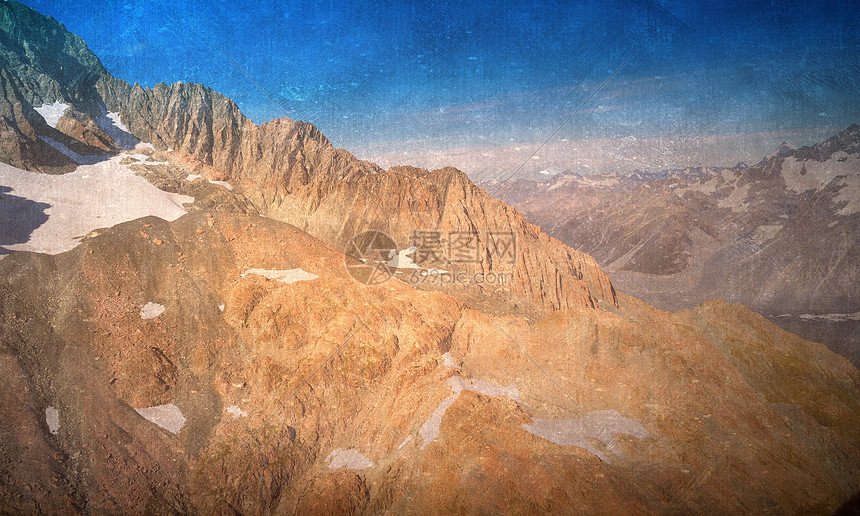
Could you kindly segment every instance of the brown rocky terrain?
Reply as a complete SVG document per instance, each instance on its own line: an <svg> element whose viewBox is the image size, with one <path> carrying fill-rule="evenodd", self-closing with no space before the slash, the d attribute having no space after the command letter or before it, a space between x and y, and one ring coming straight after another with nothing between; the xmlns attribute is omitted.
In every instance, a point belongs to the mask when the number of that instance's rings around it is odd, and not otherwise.
<svg viewBox="0 0 860 516"><path fill-rule="evenodd" d="M446 294L419 290L396 278L375 287L358 283L345 273L344 255L292 226L256 215L195 213L169 223L153 217L121 224L58 256L16 252L0 262L3 365L15 387L3 395L1 498L4 512L118 512L289 513L502 511L535 512L830 512L860 487L859 382L857 369L822 346L800 340L739 305L712 302L673 316L621 294L617 307L558 311L538 322L516 315L487 315ZM186 420L176 435L146 420L132 409L174 404ZM537 420L560 422L560 431L590 435L574 445L558 444L526 431ZM300 268L319 277L290 284L247 272L252 269L291 270ZM437 438L425 428L451 394L459 392L438 420ZM163 305L164 311L148 320L140 312L149 302ZM54 434L45 421L48 406L59 412ZM332 468L338 450L354 452Z"/></svg>
<svg viewBox="0 0 860 516"><path fill-rule="evenodd" d="M243 116L232 101L200 85L159 85L149 90L108 77L98 84L108 108L119 113L123 122L135 136L161 150L171 149L194 156L204 164L222 172L248 198L260 214L291 223L342 249L353 236L372 228L386 232L406 248L414 231L437 231L444 236L454 232L469 232L476 240L475 262L454 264L442 259L426 263L447 271L513 273L512 284L488 292L493 296L510 296L513 303L532 305L541 310L593 304L601 299L614 304L613 287L589 256L570 249L546 235L505 204L487 196L461 172L451 168L434 171L401 166L385 171L371 163L361 161L342 149L336 149L313 125L283 118L258 126ZM487 231L515 234L516 262L494 261ZM473 289L486 287L471 284Z"/></svg>
<svg viewBox="0 0 860 516"><path fill-rule="evenodd" d="M513 205L552 236L594 256L618 288L667 310L684 309L713 298L743 303L770 317L774 322L809 339L825 343L856 363L860 360L860 299L856 287L860 272L860 210L860 127L855 125L817 145L795 149L785 146L753 167L672 171L663 174L601 175L589 176L561 175L543 182L522 180L482 185Z"/></svg>
<svg viewBox="0 0 860 516"><path fill-rule="evenodd" d="M30 67L13 66L9 105L35 119L34 133L15 133L16 143L65 142L59 155L77 162L147 142L110 158L113 169L86 165L89 174L128 174L189 211L171 222L150 216L91 231L58 255L15 250L0 260L0 365L9 385L0 398L0 513L158 514L559 513L832 513L860 489L860 371L823 346L789 334L741 305L713 301L672 315L616 291L592 258L550 237L506 204L490 197L457 170L381 169L331 145L312 125L284 119L257 126L243 116L232 101L200 85L131 86L108 75L84 44L54 21L12 2L0 4L3 51ZM420 264L456 272L511 272L510 284L415 284L406 273L374 285L354 280L348 271L362 262L341 252L353 235L368 229L384 230L405 248L416 230L472 235L477 258L465 264L438 258ZM0 148L3 165L50 173L54 154L23 154L14 146ZM500 260L488 236L497 231L516 236L515 260ZM11 44L52 33L44 46ZM6 118L11 127L25 127L18 118Z"/></svg>

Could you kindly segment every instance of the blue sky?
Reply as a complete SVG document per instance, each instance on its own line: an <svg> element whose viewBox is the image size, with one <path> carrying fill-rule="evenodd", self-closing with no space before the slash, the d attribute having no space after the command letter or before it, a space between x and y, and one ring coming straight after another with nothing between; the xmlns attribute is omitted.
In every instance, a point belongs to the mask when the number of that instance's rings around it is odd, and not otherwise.
<svg viewBox="0 0 860 516"><path fill-rule="evenodd" d="M513 172L519 163L527 163L517 173L534 174L542 170L606 171L697 164L731 165L742 159L755 161L784 139L798 144L816 141L860 120L860 10L856 1L815 2L635 0L567 2L530 1L402 2L244 2L80 1L25 0L26 4L52 16L84 39L113 75L148 87L158 82L201 82L233 98L247 116L259 123L282 116L313 122L336 144L387 166L402 161L423 166L457 165L471 173ZM572 118L571 113L593 93L593 98Z"/></svg>

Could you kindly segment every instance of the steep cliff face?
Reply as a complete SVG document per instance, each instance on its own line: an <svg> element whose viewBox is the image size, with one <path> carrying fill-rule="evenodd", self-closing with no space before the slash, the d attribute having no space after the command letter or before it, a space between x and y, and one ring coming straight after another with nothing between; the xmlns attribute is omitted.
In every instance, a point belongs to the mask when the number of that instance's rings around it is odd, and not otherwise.
<svg viewBox="0 0 860 516"><path fill-rule="evenodd" d="M199 84L161 84L149 89L111 77L81 39L69 33L61 24L12 1L2 4L0 40L0 123L6 124L0 140L0 159L19 168L50 173L70 172L79 163L99 160L125 146L117 138L117 126L158 149L186 153L220 172L252 203L256 212L295 224L342 249L354 235L371 228L387 232L405 249L416 231L470 233L475 259L455 265L444 259L427 261L425 265L453 273L458 280L444 289L509 299L509 305L536 312L578 306L593 306L601 300L615 304L613 287L589 256L572 250L549 238L503 204L489 198L460 172L448 169L434 172L405 167L386 172L335 147L311 124L281 118L258 126L244 116L233 101ZM489 233L514 234L514 253L509 260L493 259ZM481 273L502 274L505 284L479 284L471 279Z"/></svg>
<svg viewBox="0 0 860 516"><path fill-rule="evenodd" d="M476 259L455 265L443 259L426 262L427 266L465 275L467 289L500 295L540 311L594 305L601 300L614 305L616 296L610 282L590 257L547 237L540 229L525 222L521 215L474 186L462 172L450 168L431 172L410 167L398 167L385 171L371 163L359 160L343 149L336 149L313 125L282 118L259 126L244 117L232 101L204 86L192 84L158 85L150 90L131 85L107 76L97 86L109 110L119 112L122 121L135 136L160 148L190 153L208 165L223 171L253 204L260 213L295 225L342 249L352 237L370 228L387 232L405 249L416 231L437 231L444 237L453 233L471 233ZM513 261L493 260L488 233L514 233L516 247ZM513 274L507 285L478 285L470 280L476 273Z"/></svg>
<svg viewBox="0 0 860 516"><path fill-rule="evenodd" d="M56 20L46 17L19 3L10 1L0 4L0 123L2 130L0 141L0 159L19 168L48 173L65 173L75 169L74 153L84 156L97 155L118 149L117 145L97 123L104 114L102 101L95 88L96 82L107 73L96 56L89 50L82 39L68 31ZM58 111L48 119L36 109L49 106Z"/></svg>

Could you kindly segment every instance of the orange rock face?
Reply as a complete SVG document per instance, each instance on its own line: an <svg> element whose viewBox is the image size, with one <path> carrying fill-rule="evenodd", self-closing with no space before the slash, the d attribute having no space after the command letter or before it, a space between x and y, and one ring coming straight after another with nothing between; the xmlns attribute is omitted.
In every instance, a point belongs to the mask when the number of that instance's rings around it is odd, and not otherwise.
<svg viewBox="0 0 860 516"><path fill-rule="evenodd" d="M357 282L346 272L344 255L293 226L257 216L197 213L169 223L151 217L117 226L59 256L14 253L0 262L0 333L3 337L2 362L21 388L4 396L3 454L16 462L0 462L0 497L5 511L27 512L39 507L75 512L135 512L146 506L161 512L398 512L725 512L830 512L860 487L858 371L842 358L784 332L740 306L712 303L671 315L619 294L617 306L575 307L535 320L511 312L487 314L444 292L421 290L396 277L376 287ZM175 435L132 409L174 404L186 420ZM56 408L60 424L55 435L46 424L45 408ZM555 434L531 433L542 427L557 429Z"/></svg>

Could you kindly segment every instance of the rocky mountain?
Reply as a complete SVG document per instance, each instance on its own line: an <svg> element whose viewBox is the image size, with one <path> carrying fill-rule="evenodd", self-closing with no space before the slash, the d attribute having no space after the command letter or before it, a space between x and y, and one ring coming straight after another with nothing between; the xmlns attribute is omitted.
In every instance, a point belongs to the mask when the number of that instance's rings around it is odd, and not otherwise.
<svg viewBox="0 0 860 516"><path fill-rule="evenodd" d="M0 214L12 214L21 230L0 234L0 324L0 370L8 381L0 400L0 514L200 513L204 514L517 513L834 512L860 490L860 370L826 348L783 331L742 305L713 301L672 314L617 292L592 258L550 237L502 201L494 200L455 169L379 168L335 147L310 124L283 119L256 126L231 101L199 84L131 86L109 75L80 40L54 21L11 1L0 3L4 53L8 68L7 104L10 145L0 148ZM386 282L357 281L350 271L368 264L347 245L366 230L384 231L397 242ZM415 235L443 239L438 256L420 257ZM468 261L451 254L454 235L468 242ZM505 284L475 280L490 273L511 275ZM513 254L500 253L500 236L515 246ZM46 153L21 151L47 142Z"/></svg>
<svg viewBox="0 0 860 516"><path fill-rule="evenodd" d="M104 151L119 148L121 144L106 133L116 134L119 125L158 150L187 154L216 169L264 215L295 224L341 249L357 234L369 229L385 231L405 248L416 231L472 234L474 260L453 264L442 258L425 262L428 267L460 274L466 278L489 273L511 274L514 280L488 293L492 298L509 297L511 303L537 312L605 301L615 303L612 285L590 256L572 250L525 222L518 213L476 188L463 173L450 168L431 172L406 166L386 171L335 147L312 125L283 118L258 126L244 116L230 99L198 84L159 85L149 90L110 76L82 41L53 20L47 18L36 39L40 46L34 51L26 27L36 26L38 14L14 2L3 4L7 47L4 53L19 57L9 72L39 79L17 82L6 96L27 117L10 119L17 143L0 149L0 160L20 168L39 171L65 171L90 150L93 137L104 144ZM489 233L514 233L516 254L514 262L493 261ZM65 106L53 127L35 110L47 104ZM61 143L48 150L26 154L22 148L43 148L45 140ZM489 285L468 283L469 292L488 290ZM56 68L76 70L72 76L54 74ZM58 85L72 82L72 90ZM63 161L61 167L54 166L54 159ZM45 33L57 34L43 39Z"/></svg>
<svg viewBox="0 0 860 516"><path fill-rule="evenodd" d="M483 313L444 293L421 291L398 279L374 286L360 284L344 273L344 255L293 226L258 216L199 212L168 223L153 216L118 225L57 256L16 251L0 262L0 359L7 381L0 424L0 504L9 513L82 512L300 513L469 511L575 512L830 512L860 487L859 371L837 355L785 332L741 306L715 302L672 315L620 294L618 308L560 310L541 320Z"/></svg>
<svg viewBox="0 0 860 516"><path fill-rule="evenodd" d="M854 125L823 142L797 149L785 145L753 167L687 170L655 175L559 175L545 182L521 181L484 185L554 237L594 256L619 288L662 308L674 310L693 306L705 300L717 298L742 303L772 318L775 322L810 339L823 342L856 362L860 361L860 298L856 290L860 269L860 127Z"/></svg>

